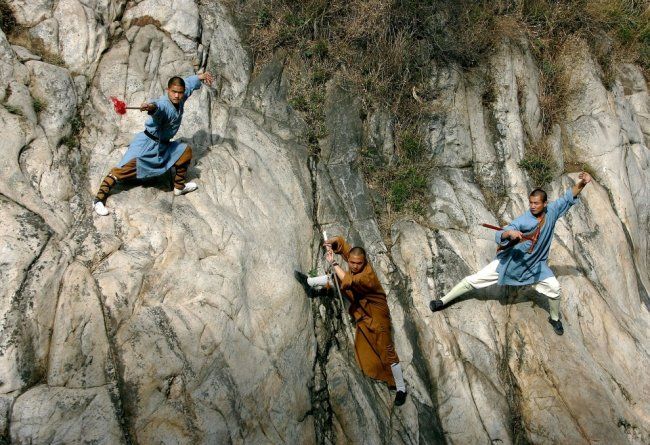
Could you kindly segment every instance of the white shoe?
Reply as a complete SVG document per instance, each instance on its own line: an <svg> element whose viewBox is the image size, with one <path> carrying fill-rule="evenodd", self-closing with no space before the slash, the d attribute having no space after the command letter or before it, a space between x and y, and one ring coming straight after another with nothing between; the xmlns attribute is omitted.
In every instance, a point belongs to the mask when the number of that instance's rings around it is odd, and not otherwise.
<svg viewBox="0 0 650 445"><path fill-rule="evenodd" d="M96 213L101 216L107 216L109 213L108 209L105 206L101 201L96 201L93 206Z"/></svg>
<svg viewBox="0 0 650 445"><path fill-rule="evenodd" d="M175 187L173 192L175 196L178 196L186 194L194 191L197 190L198 186L196 183L192 182L188 182L183 189L176 189Z"/></svg>

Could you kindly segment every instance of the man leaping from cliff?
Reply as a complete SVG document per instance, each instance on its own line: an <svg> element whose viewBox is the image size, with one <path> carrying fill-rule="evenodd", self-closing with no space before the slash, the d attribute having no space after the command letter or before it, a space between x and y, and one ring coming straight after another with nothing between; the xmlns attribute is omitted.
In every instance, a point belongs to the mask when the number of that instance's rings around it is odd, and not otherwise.
<svg viewBox="0 0 650 445"><path fill-rule="evenodd" d="M439 300L431 300L430 309L435 312L441 310L444 306L460 296L474 289L484 288L493 284L517 286L534 285L535 290L549 298L550 316L548 320L557 335L562 335L564 331L559 317L560 295L560 284L547 264L547 260L556 221L567 212L583 189L592 179L588 173L582 171L579 175L579 181L560 198L548 204L546 191L539 189L533 190L529 197L529 211L518 217L503 229L496 233L495 238L498 245L496 259L476 273L465 278Z"/></svg>
<svg viewBox="0 0 650 445"><path fill-rule="evenodd" d="M334 237L323 243L327 250L326 259L331 265L340 284L340 289L350 302L349 312L356 322L355 353L358 362L364 374L372 378L386 382L390 388L394 387L397 391L394 405L401 406L406 401L406 390L401 367L391 336L391 319L385 293L372 267L367 260L365 250L359 246L353 248L340 237ZM312 287L332 285L330 275L311 278L297 271L295 276L309 294ZM344 271L334 259L334 253L340 254L348 263L349 272Z"/></svg>
<svg viewBox="0 0 650 445"><path fill-rule="evenodd" d="M195 191L199 187L193 182L186 183L186 176L193 152L187 144L171 140L180 128L183 115L185 102L194 91L204 82L210 85L214 79L209 72L183 78L173 77L169 80L165 95L149 103L142 103L140 111L146 111L150 116L145 123L145 130L135 136L118 166L112 169L102 182L93 203L95 212L102 216L109 215L105 204L110 190L117 182L135 178L141 179L161 175L173 166L177 169L174 178L174 195L178 196Z"/></svg>

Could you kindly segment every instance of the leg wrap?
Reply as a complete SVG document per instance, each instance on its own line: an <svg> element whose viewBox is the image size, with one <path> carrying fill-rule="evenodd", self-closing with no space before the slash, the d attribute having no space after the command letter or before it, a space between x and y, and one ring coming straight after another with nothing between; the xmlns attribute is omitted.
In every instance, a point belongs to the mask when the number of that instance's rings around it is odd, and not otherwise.
<svg viewBox="0 0 650 445"><path fill-rule="evenodd" d="M450 290L445 296L440 299L445 305L452 301L458 297L472 290L473 289L472 285L468 282L466 278L465 278Z"/></svg>
<svg viewBox="0 0 650 445"><path fill-rule="evenodd" d="M104 179L101 184L95 199L104 203L104 205L110 191L117 182L119 181L136 178L137 174L136 159L132 159L122 167L114 167Z"/></svg>
<svg viewBox="0 0 650 445"><path fill-rule="evenodd" d="M105 204L108 195L112 187L116 184L117 178L111 174L108 174L103 180L96 195L95 199Z"/></svg>
<svg viewBox="0 0 650 445"><path fill-rule="evenodd" d="M553 299L549 298L548 300L549 304L549 308L550 318L555 321L559 321L560 305L560 299Z"/></svg>
<svg viewBox="0 0 650 445"><path fill-rule="evenodd" d="M561 287L559 281L554 277L549 277L533 285L535 290L548 297L550 318L555 321L559 320L560 305Z"/></svg>
<svg viewBox="0 0 650 445"><path fill-rule="evenodd" d="M192 149L188 146L185 150L181 156L174 165L176 171L174 177L174 188L179 189L183 189L185 186L187 173L190 163L192 156Z"/></svg>

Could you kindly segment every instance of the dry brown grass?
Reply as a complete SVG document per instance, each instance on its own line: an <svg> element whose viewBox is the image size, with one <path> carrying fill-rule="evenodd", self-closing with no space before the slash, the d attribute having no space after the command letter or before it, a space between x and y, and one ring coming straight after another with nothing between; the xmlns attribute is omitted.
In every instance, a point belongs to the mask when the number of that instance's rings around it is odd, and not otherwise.
<svg viewBox="0 0 650 445"><path fill-rule="evenodd" d="M162 26L161 22L151 16L145 15L146 16L137 17L131 21L130 26L135 26L144 27L148 25L152 25L161 30Z"/></svg>
<svg viewBox="0 0 650 445"><path fill-rule="evenodd" d="M13 31L8 37L9 42L14 45L22 46L24 47L34 54L40 56L44 62L59 66L65 66L65 62L61 56L48 50L45 44L41 38L30 35L29 30L20 26L16 25L13 30Z"/></svg>
<svg viewBox="0 0 650 445"><path fill-rule="evenodd" d="M434 95L429 82L433 64L453 64L463 69L471 68L481 63L505 37L517 42L524 36L530 43L541 70L540 101L545 136L562 119L570 94L567 77L557 60L557 51L567 39L577 36L589 42L592 51L603 68L605 84L612 83L615 61L635 62L648 69L650 50L649 10L646 3L636 0L523 0L515 2L507 0L302 0L225 0L228 6L239 20L252 54L256 71L268 61L278 49L287 53L287 72L291 78L290 103L304 115L310 129L307 139L315 155L319 154L318 140L325 135L323 109L326 81L335 76L361 101L364 116L376 109L389 109L394 117L398 162L390 167L377 163L374 155L362 148L359 163L367 174L369 185L378 192L383 215L416 215L423 212L414 198L422 193L432 166L425 156L411 157L407 145L415 137L424 148L420 125L436 113ZM530 147L525 163L535 183L546 180L553 167L537 161L549 159L540 156L540 147ZM491 92L488 87L483 101L489 105ZM413 90L424 100L414 98Z"/></svg>

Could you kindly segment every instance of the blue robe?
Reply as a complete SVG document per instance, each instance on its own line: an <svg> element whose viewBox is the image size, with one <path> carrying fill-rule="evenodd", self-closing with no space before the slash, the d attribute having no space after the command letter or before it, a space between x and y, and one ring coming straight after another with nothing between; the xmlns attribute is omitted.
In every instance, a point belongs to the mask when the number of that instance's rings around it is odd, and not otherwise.
<svg viewBox="0 0 650 445"><path fill-rule="evenodd" d="M518 286L529 285L545 279L554 276L547 263L548 256L556 222L562 216L579 200L573 196L573 192L570 188L563 196L547 205L545 221L536 244L532 252L528 253L531 243L528 239L508 249L500 251L497 255L499 262L497 269L499 275L498 284ZM507 245L509 240L502 238L502 234L507 230L517 230L525 233L536 229L538 222L536 217L529 210L514 220L502 230L497 232L494 241L503 246Z"/></svg>
<svg viewBox="0 0 650 445"><path fill-rule="evenodd" d="M122 167L135 157L137 178L147 178L160 175L167 171L179 158L185 150L187 144L171 140L179 130L182 120L185 102L194 91L201 87L202 83L196 75L184 78L185 84L184 96L177 109L166 94L149 102L157 104L157 110L145 121L145 129L160 140L160 142L155 141L142 132L137 134L132 141L127 151L117 167Z"/></svg>

